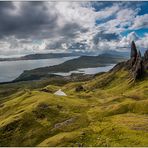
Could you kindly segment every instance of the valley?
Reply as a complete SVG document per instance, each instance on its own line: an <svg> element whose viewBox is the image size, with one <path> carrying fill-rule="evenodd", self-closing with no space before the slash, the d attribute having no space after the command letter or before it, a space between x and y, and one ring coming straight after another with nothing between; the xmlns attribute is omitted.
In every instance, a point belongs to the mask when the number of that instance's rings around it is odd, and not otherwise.
<svg viewBox="0 0 148 148"><path fill-rule="evenodd" d="M59 76L51 78L46 78L33 81L23 81L7 84L0 85L0 146L67 146L71 147L74 146L78 147L95 146L147 146L148 144L148 98L148 77L146 67L144 70L145 73L139 73L139 68L133 68L135 66L128 64L132 61L138 60L137 53L134 52L130 60L118 63L114 68L107 72L97 74L92 76L88 75L87 80L85 76L77 75L64 80L62 76ZM53 94L60 89L68 96L61 96ZM147 53L145 56L140 58L146 65L147 61ZM135 61L136 67L138 67L138 62ZM139 75L133 75L133 73Z"/></svg>
<svg viewBox="0 0 148 148"><path fill-rule="evenodd" d="M83 56L69 60L66 61L60 64L51 66L43 67L30 70L26 70L17 78L13 81L11 82L26 81L33 80L37 80L47 78L51 77L50 76L50 74L55 73L68 72L77 70L83 68L88 68L103 67L108 66L112 64L115 64L119 62L123 61L128 58L121 56L117 56L110 54L100 54L102 55L94 56Z"/></svg>

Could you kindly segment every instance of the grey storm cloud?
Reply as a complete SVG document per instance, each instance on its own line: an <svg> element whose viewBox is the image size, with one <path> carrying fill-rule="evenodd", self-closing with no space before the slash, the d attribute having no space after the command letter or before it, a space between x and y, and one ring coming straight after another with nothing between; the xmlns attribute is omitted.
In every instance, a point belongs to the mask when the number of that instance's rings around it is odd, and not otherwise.
<svg viewBox="0 0 148 148"><path fill-rule="evenodd" d="M8 54L14 51L14 55L21 54L30 52L44 52L51 49L74 50L80 49L83 50L96 50L112 48L118 47L118 43L122 47L129 45L129 40L134 36L130 34L128 37L122 37L121 32L130 29L134 30L138 28L142 28L147 26L147 20L148 14L138 15L139 9L137 10L132 3L122 2L68 2L48 2L44 1L36 2L23 1L4 2L0 1L0 50L1 54ZM146 33L140 41L139 40L139 45L147 46L147 35ZM126 12L127 15L122 15ZM123 26L128 25L128 28ZM140 5L137 2L136 5Z"/></svg>
<svg viewBox="0 0 148 148"><path fill-rule="evenodd" d="M0 2L0 38L3 38L9 36L15 36L15 37L20 39L27 38L36 38L40 39L45 38L52 38L60 36L63 36L68 38L72 38L76 36L78 30L81 32L86 32L87 30L88 29L84 28L77 23L73 22L74 23L69 22L60 28L59 27L57 23L57 19L58 20L60 16L59 17L56 13L52 13L52 10L49 10L49 7L45 6L47 2L21 2L20 6L20 9L17 15L13 15L9 12L11 11L11 12L15 11L16 7L12 2Z"/></svg>
<svg viewBox="0 0 148 148"><path fill-rule="evenodd" d="M93 40L94 44L98 44L99 41L105 40L109 41L113 40L117 40L121 37L117 34L115 33L106 33L102 31L102 32L97 33L93 38Z"/></svg>
<svg viewBox="0 0 148 148"><path fill-rule="evenodd" d="M87 28L83 28L83 26L78 25L80 24L74 23L70 23L66 24L61 30L60 33L67 36L73 36L77 35L78 31L82 33L84 33L88 31L88 29Z"/></svg>
<svg viewBox="0 0 148 148"><path fill-rule="evenodd" d="M43 33L44 29L55 27L56 25L57 16L52 14L52 15L49 14L47 10L48 10L44 2L21 2L21 7L18 13L19 14L14 15L10 13L14 11L15 11L16 7L12 2L0 2L0 36L1 38L6 36L13 35L16 37L21 38L23 38L31 36L36 36L39 32L42 33ZM46 36L46 31L45 34Z"/></svg>
<svg viewBox="0 0 148 148"><path fill-rule="evenodd" d="M62 39L63 40L54 41L54 42L47 45L47 50L52 49L61 49L62 47L62 43L64 43L66 41Z"/></svg>
<svg viewBox="0 0 148 148"><path fill-rule="evenodd" d="M86 43L82 43L76 42L78 43L72 43L72 45L68 48L73 49L86 49L87 48L87 44Z"/></svg>

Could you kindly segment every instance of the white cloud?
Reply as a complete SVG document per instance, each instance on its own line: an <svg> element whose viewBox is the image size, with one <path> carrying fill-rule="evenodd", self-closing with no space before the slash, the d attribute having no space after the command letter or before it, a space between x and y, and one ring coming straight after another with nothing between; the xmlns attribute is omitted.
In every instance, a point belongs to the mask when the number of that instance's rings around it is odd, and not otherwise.
<svg viewBox="0 0 148 148"><path fill-rule="evenodd" d="M143 14L145 15L137 16L135 17L133 23L133 25L129 28L132 29L137 29L144 28L142 27L148 28L148 14Z"/></svg>
<svg viewBox="0 0 148 148"><path fill-rule="evenodd" d="M120 10L116 12L115 18L108 21L100 25L100 27L105 27L103 28L107 31L106 32L114 33L113 32L119 33L124 31L128 29L128 27L130 27L136 16L139 10L139 9L134 10L129 8L124 8L123 10L121 6L120 5Z"/></svg>
<svg viewBox="0 0 148 148"><path fill-rule="evenodd" d="M148 49L148 33L147 33L143 36L145 37L140 38L136 43L139 48L141 48Z"/></svg>
<svg viewBox="0 0 148 148"><path fill-rule="evenodd" d="M26 54L38 52L49 52L54 50L52 47L56 48L57 45L57 51L59 48L64 51L68 49L71 45L75 43L79 43L86 44L85 48L88 50L104 50L114 49L116 50L123 47L127 48L132 40L136 40L137 44L142 47L146 48L148 35L146 35L142 38L140 38L133 32L129 33L126 37L121 37L120 34L122 32L131 29L137 29L142 27L147 26L148 14L138 16L139 9L137 9L122 7L122 4L117 3L113 3L113 5L105 7L97 11L92 7L91 2L46 2L46 11L47 17L55 16L55 21L56 25L54 27L54 23L51 28L50 25L52 24L47 24L42 26L42 31L37 31L33 32L33 36L22 39L15 36L15 34L7 37L0 40L0 50L1 54L5 55L10 54ZM112 34L110 33L119 35L119 38L115 40L111 40L105 39L100 37L98 42L96 45L93 41L94 37L98 34ZM13 2L14 6L14 9L9 9L9 14L15 16L20 15L21 9L21 2ZM44 10L44 5L42 6L38 5L38 12ZM96 20L100 22L96 26ZM100 1L100 6L102 3ZM28 3L26 3L27 8ZM83 46L80 44L82 48Z"/></svg>

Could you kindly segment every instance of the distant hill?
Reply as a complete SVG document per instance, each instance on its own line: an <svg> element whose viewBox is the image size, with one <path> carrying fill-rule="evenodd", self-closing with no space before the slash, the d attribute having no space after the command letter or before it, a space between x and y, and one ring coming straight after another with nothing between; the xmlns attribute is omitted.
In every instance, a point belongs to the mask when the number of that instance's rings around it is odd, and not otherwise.
<svg viewBox="0 0 148 148"><path fill-rule="evenodd" d="M81 66L92 66L99 65L103 65L112 62L116 62L122 59L121 57L116 57L106 54L94 57L90 56L85 56L65 62L59 65L27 71L20 77L20 80L29 80L13 83L0 85L0 147L69 147L140 147L144 147L148 146L148 67L148 49L143 56L137 51L134 41L131 48L131 58L123 62L118 63L114 68L107 72L101 73L94 75L84 75L78 74L65 77L59 76L50 76L50 77L34 81L31 80L47 73L50 71L69 70ZM59 96L54 93L61 89L67 96Z"/></svg>
<svg viewBox="0 0 148 148"><path fill-rule="evenodd" d="M126 61L119 63L110 71L92 76L80 75L76 75L68 77L56 76L36 81L19 82L0 85L0 146L3 147L52 147L121 147L146 147L148 144L148 77L148 51L144 54L144 58L140 56L136 49L132 48L131 58ZM85 66L93 64L97 61L99 62L105 60L113 62L118 60L108 54L100 56L94 57L85 56L68 61L62 64L46 68L47 71L62 68L66 64L68 68L76 68L77 64ZM45 69L35 69L37 70L27 71L31 73L25 73L26 79L32 72L32 78L36 77L38 72L41 73ZM68 96L59 96L54 93L60 89ZM133 72L140 76L133 81ZM141 70L141 65L145 69ZM85 61L83 64L79 61ZM144 75L138 72L144 72Z"/></svg>
<svg viewBox="0 0 148 148"><path fill-rule="evenodd" d="M108 54L112 56L119 57L127 57L129 56L127 52L120 52L112 50L110 51L105 51L101 53L92 51L93 52L80 52L82 51L77 52L73 51L69 53L41 53L31 54L23 56L18 57L6 58L0 58L0 61L13 61L26 60L30 60L45 59L60 58L64 57L79 56L85 56L90 55L88 56L99 55L103 55Z"/></svg>
<svg viewBox="0 0 148 148"><path fill-rule="evenodd" d="M125 52L121 51L111 50L107 50L101 53L104 54L109 54L113 56L121 56L129 58L130 52L126 52L125 50Z"/></svg>
<svg viewBox="0 0 148 148"><path fill-rule="evenodd" d="M27 70L22 73L18 78L13 81L17 82L15 81L20 81L37 80L46 77L48 77L50 73L64 72L68 72L82 68L87 68L100 67L105 66L111 64L115 64L122 61L126 60L126 58L122 56L117 56L109 54L101 54L103 55L93 56L81 56L81 57L70 60L67 61L61 64L52 66L39 68L31 70Z"/></svg>
<svg viewBox="0 0 148 148"><path fill-rule="evenodd" d="M44 53L44 54L39 53L37 54L32 54L19 57L11 58L0 58L0 61L12 61L25 60L29 60L44 59L59 58L65 57L76 56L80 56L80 54L78 53Z"/></svg>

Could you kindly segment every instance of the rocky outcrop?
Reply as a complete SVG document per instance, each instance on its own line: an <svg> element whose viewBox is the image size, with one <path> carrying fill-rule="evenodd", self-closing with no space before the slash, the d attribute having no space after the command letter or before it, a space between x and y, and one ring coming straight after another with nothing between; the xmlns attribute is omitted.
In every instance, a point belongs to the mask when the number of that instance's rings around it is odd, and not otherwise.
<svg viewBox="0 0 148 148"><path fill-rule="evenodd" d="M140 78L144 75L144 71L143 60L141 56L140 50L137 54L137 55L134 61L134 65L131 66L133 66L131 70L132 70L133 78L135 80Z"/></svg>
<svg viewBox="0 0 148 148"><path fill-rule="evenodd" d="M147 61L148 63L148 51L147 49L144 55L144 61Z"/></svg>
<svg viewBox="0 0 148 148"><path fill-rule="evenodd" d="M137 54L137 49L134 41L132 41L131 46L131 58L135 58L134 59L136 58L138 53Z"/></svg>
<svg viewBox="0 0 148 148"><path fill-rule="evenodd" d="M143 75L144 77L147 73L148 67L148 50L145 52L143 57L141 56L141 52L137 50L136 46L134 41L132 41L131 46L131 50L130 59L128 61L119 63L110 71L117 71L122 68L124 68L129 71L132 77L132 80L136 81L135 80L143 78Z"/></svg>
<svg viewBox="0 0 148 148"><path fill-rule="evenodd" d="M76 87L75 91L78 92L85 90L84 89L82 85L80 85Z"/></svg>
<svg viewBox="0 0 148 148"><path fill-rule="evenodd" d="M142 78L145 74L148 68L148 49L145 53L143 58L141 55L141 52L137 50L136 46L134 42L135 41L132 41L131 48L131 59L126 63L131 73L134 80L136 80Z"/></svg>
<svg viewBox="0 0 148 148"><path fill-rule="evenodd" d="M144 55L143 60L144 69L147 71L148 69L148 51L147 49Z"/></svg>
<svg viewBox="0 0 148 148"><path fill-rule="evenodd" d="M131 57L129 61L127 62L127 66L131 69L129 69L132 75L132 77L134 80L142 78L144 76L146 69L146 67L144 65L144 59L147 58L147 53L145 53L146 55L146 57L142 57L141 54L141 52L137 50L136 46L134 42L135 41L132 41L131 46ZM131 65L128 65L129 64Z"/></svg>

